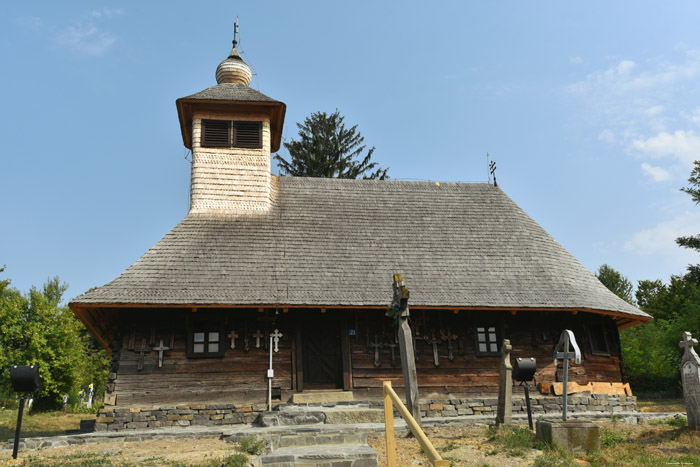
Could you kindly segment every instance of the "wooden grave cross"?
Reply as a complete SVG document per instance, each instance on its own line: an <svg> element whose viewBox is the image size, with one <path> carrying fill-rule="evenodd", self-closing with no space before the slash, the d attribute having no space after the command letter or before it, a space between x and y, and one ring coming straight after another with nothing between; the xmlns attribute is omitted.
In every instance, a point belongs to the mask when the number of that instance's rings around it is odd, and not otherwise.
<svg viewBox="0 0 700 467"><path fill-rule="evenodd" d="M440 339L435 337L435 330L433 327L431 330L431 335L430 339L427 335L423 338L428 344L432 345L433 348L434 366L439 367L438 345L440 345Z"/></svg>
<svg viewBox="0 0 700 467"><path fill-rule="evenodd" d="M266 337L265 336L265 334L258 329L257 329L255 333L251 336L255 338L256 342L256 348L260 348L261 337L262 338Z"/></svg>
<svg viewBox="0 0 700 467"><path fill-rule="evenodd" d="M249 347L249 341L247 331L247 327L244 332L244 350L246 353L249 352L250 348Z"/></svg>
<svg viewBox="0 0 700 467"><path fill-rule="evenodd" d="M375 367L379 367L381 366L381 362L379 356L379 349L383 347L383 345L379 340L378 334L374 334L374 338L375 342L370 344L371 345L369 346L374 348L374 365Z"/></svg>
<svg viewBox="0 0 700 467"><path fill-rule="evenodd" d="M283 334L279 332L279 330L275 328L273 332L273 333L269 336L273 338L274 349L273 349L276 354L279 350L278 349L278 344L280 339L283 335Z"/></svg>
<svg viewBox="0 0 700 467"><path fill-rule="evenodd" d="M415 325L415 335L420 338L421 334L420 333L420 329L422 328L427 331L427 325L429 321L429 319L426 315L424 311L420 316L414 319Z"/></svg>
<svg viewBox="0 0 700 467"><path fill-rule="evenodd" d="M239 337L239 335L234 331L236 330L231 330L227 337L229 337L231 341L230 347L231 349L235 349L235 339Z"/></svg>
<svg viewBox="0 0 700 467"><path fill-rule="evenodd" d="M159 368L161 368L163 363L163 352L167 350L170 350L172 348L164 346L163 339L160 339L160 343L159 346L155 347L152 348L153 351L158 351L158 364Z"/></svg>
<svg viewBox="0 0 700 467"><path fill-rule="evenodd" d="M140 354L137 367L137 370L140 371L143 369L144 357L145 353L147 353L151 351L151 347L147 345L145 336L142 339L141 346L136 348L134 348L134 351Z"/></svg>
<svg viewBox="0 0 700 467"><path fill-rule="evenodd" d="M452 341L453 341L459 338L456 334L451 334L449 327L446 332L442 328L440 331L441 339L447 342L448 350L448 360L452 362L456 359L453 353L453 345Z"/></svg>
<svg viewBox="0 0 700 467"><path fill-rule="evenodd" d="M393 332L391 336L387 338L387 342L386 346L390 348L391 356L391 361L390 363L392 367L396 367L397 366L397 362L395 354L395 350L398 345L395 340L395 334L394 336ZM394 339L391 338L394 337Z"/></svg>

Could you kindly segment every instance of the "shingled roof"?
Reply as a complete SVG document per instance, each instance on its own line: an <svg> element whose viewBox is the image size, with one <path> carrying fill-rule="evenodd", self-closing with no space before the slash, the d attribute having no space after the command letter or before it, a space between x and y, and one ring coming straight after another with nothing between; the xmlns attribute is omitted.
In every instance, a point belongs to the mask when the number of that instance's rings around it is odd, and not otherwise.
<svg viewBox="0 0 700 467"><path fill-rule="evenodd" d="M191 95L181 98L181 99L204 100L210 100L234 102L266 102L277 103L279 102L244 84L228 83L221 83Z"/></svg>
<svg viewBox="0 0 700 467"><path fill-rule="evenodd" d="M275 197L270 212L245 215L191 214L116 279L73 300L71 308L117 305L207 306L238 305L263 306L277 305L322 307L345 306L385 307L392 296L391 278L393 273L403 273L411 295L411 307L581 310L615 314L635 323L647 321L652 317L618 298L497 187L487 184L474 184L273 177Z"/></svg>

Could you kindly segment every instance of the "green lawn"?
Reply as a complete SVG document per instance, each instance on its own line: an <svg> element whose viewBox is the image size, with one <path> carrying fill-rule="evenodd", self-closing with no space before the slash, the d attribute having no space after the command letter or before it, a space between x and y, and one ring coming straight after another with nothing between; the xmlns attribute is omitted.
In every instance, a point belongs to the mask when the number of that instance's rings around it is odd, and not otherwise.
<svg viewBox="0 0 700 467"><path fill-rule="evenodd" d="M29 414L25 411L22 422L21 433L22 438L50 436L65 434L65 430L76 430L80 428L80 419L87 419L94 416L94 414L73 414L69 413L64 415L62 412L50 412L34 414ZM0 442L4 442L10 440L14 440L15 431L17 419L17 409L0 408Z"/></svg>

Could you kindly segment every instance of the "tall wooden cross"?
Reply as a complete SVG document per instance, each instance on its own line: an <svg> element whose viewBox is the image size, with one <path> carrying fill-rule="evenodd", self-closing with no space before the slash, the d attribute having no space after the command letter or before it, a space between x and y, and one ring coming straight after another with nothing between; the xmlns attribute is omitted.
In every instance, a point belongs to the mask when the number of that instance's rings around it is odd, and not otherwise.
<svg viewBox="0 0 700 467"><path fill-rule="evenodd" d="M145 353L151 352L151 347L147 345L146 339L147 338L143 337L140 347L134 348L134 351L140 354L137 366L137 370L140 371L143 369L144 357Z"/></svg>
<svg viewBox="0 0 700 467"><path fill-rule="evenodd" d="M379 351L383 346L384 345L380 342L378 334L374 334L374 343L369 344L369 346L374 348L374 365L375 367L379 367L381 366L381 362L379 356Z"/></svg>
<svg viewBox="0 0 700 467"><path fill-rule="evenodd" d="M441 339L447 342L448 350L448 360L452 362L455 358L453 352L453 345L452 341L459 339L457 335L451 333L449 327L446 332L444 329L440 329Z"/></svg>
<svg viewBox="0 0 700 467"><path fill-rule="evenodd" d="M433 327L431 330L431 337L425 336L424 335L424 339L428 344L432 345L433 349L434 365L438 368L440 364L439 362L438 345L440 345L440 339L436 338L435 334L435 330Z"/></svg>
<svg viewBox="0 0 700 467"><path fill-rule="evenodd" d="M231 330L229 334L227 334L227 336L230 340L231 341L230 346L231 349L235 349L235 339L239 337L239 335L234 331L236 330Z"/></svg>
<svg viewBox="0 0 700 467"><path fill-rule="evenodd" d="M398 315L397 321L398 329L399 345L404 381L406 402L406 406L415 420L419 427L422 423L421 418L414 350L413 339L413 335L408 321L410 316L408 304L409 296L409 292L405 285L402 274L394 274L393 279L393 297L390 309L395 310Z"/></svg>
<svg viewBox="0 0 700 467"><path fill-rule="evenodd" d="M256 342L256 348L260 348L261 337L262 338L266 337L265 336L265 334L258 329L257 329L255 333L251 336L255 338Z"/></svg>
<svg viewBox="0 0 700 467"><path fill-rule="evenodd" d="M161 368L163 363L163 352L171 349L168 347L164 346L164 344L163 339L160 339L160 343L159 346L155 347L152 348L153 351L158 351L158 364L159 368Z"/></svg>

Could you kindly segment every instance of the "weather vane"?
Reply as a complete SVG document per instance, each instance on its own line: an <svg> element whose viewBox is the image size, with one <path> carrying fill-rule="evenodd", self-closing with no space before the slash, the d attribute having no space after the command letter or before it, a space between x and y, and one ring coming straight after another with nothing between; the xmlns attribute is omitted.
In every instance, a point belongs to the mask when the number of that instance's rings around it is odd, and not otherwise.
<svg viewBox="0 0 700 467"><path fill-rule="evenodd" d="M495 161L490 161L489 164L489 171L491 175L493 175L494 182L494 186L497 187L497 183L495 173L496 169L496 165ZM489 155L487 152L487 161L489 161Z"/></svg>

